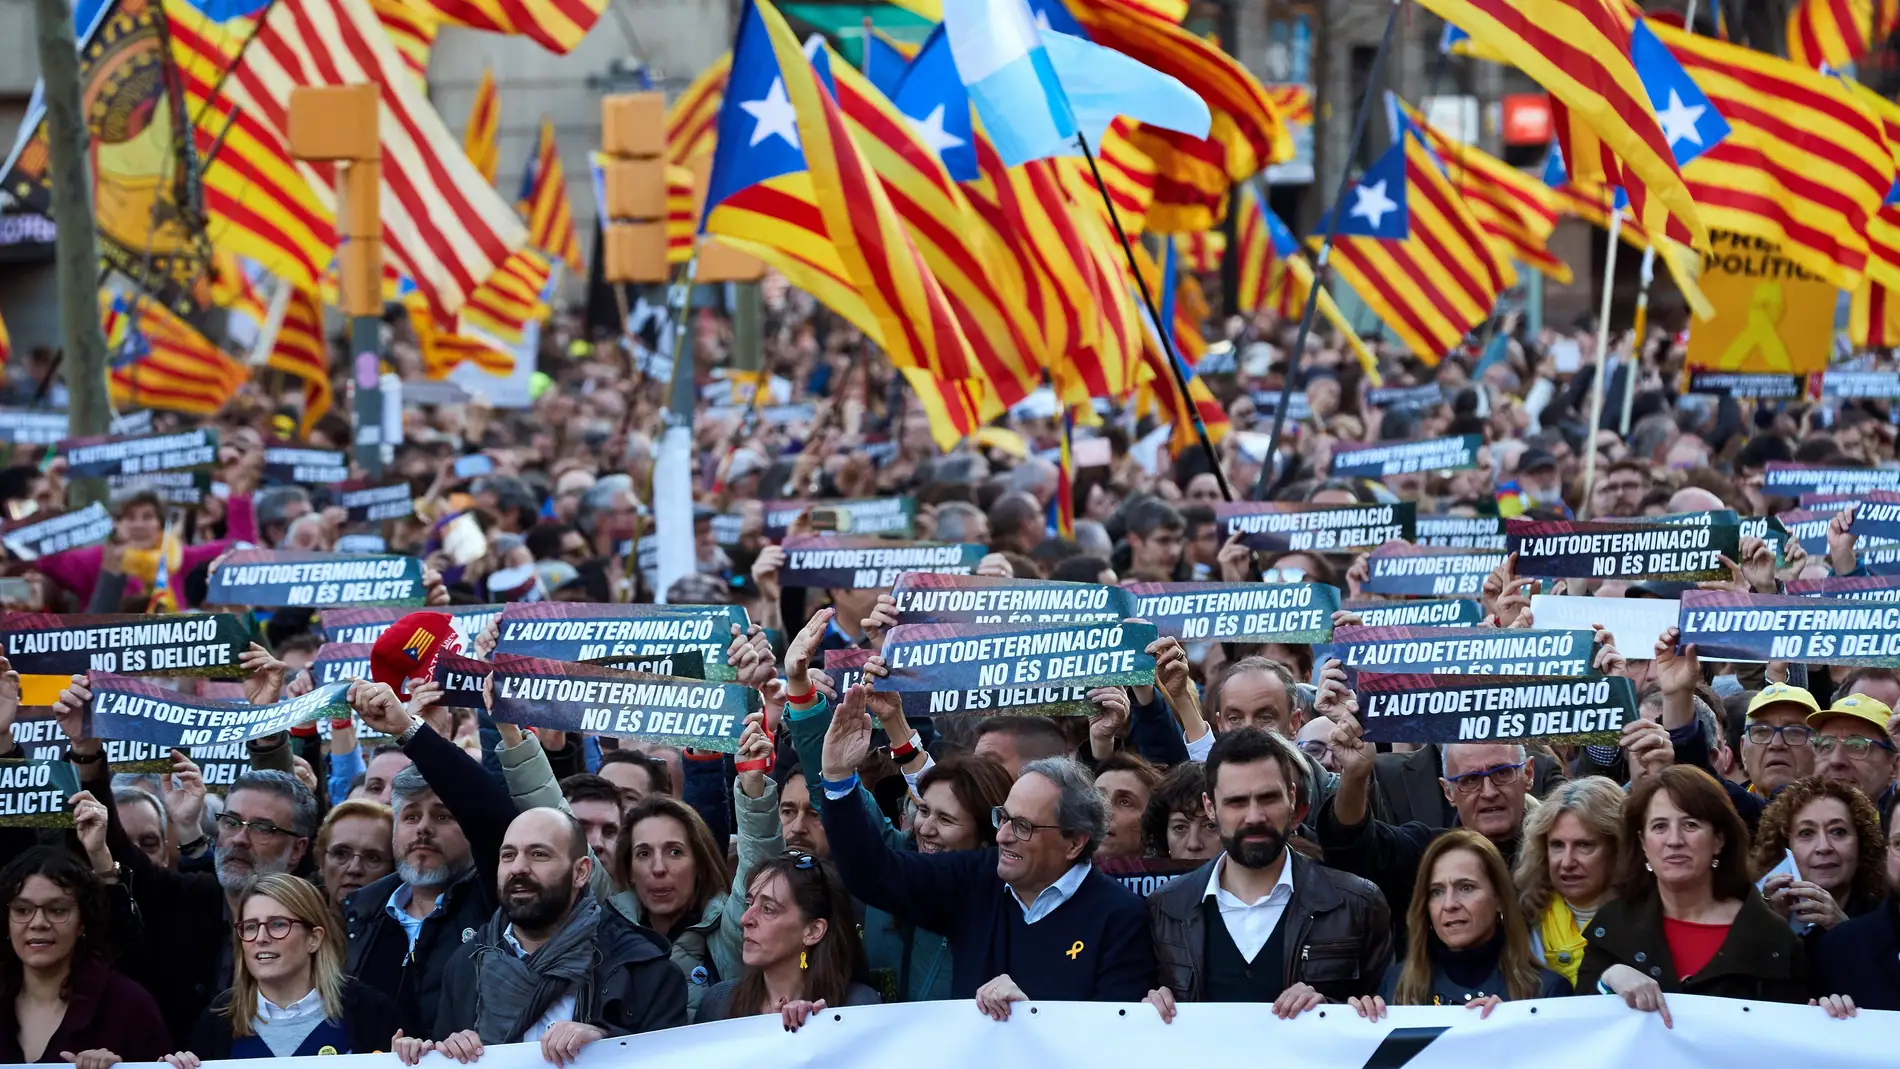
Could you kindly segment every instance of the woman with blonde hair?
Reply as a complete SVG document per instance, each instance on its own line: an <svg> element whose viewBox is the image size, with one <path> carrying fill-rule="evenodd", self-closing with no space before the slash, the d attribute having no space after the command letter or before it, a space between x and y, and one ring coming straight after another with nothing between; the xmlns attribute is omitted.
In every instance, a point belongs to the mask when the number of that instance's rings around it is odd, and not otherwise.
<svg viewBox="0 0 1900 1069"><path fill-rule="evenodd" d="M1532 956L1536 962L1574 984L1586 950L1585 929L1610 894L1623 848L1623 791L1607 777L1593 776L1561 784L1537 808L1527 811L1515 876L1519 907L1530 926Z"/></svg>
<svg viewBox="0 0 1900 1069"><path fill-rule="evenodd" d="M1469 829L1452 829L1435 838L1424 851L1406 918L1408 946L1404 959L1388 967L1379 996L1350 998L1349 1004L1363 1017L1373 1021L1385 1016L1388 1005L1448 1005L1479 1009L1482 1018L1501 1002L1570 995L1573 986L1560 975L1538 966L1531 953L1529 931L1513 892L1509 870L1498 848L1487 838Z"/></svg>
<svg viewBox="0 0 1900 1069"><path fill-rule="evenodd" d="M163 1058L174 1069L197 1069L201 1061L380 1052L393 1049L405 1063L413 1065L429 1047L422 1039L402 1039L392 1003L345 975L344 937L334 926L328 901L313 885L296 876L274 873L256 877L239 893L233 937L233 983L203 1014L191 1034L188 1049Z"/></svg>

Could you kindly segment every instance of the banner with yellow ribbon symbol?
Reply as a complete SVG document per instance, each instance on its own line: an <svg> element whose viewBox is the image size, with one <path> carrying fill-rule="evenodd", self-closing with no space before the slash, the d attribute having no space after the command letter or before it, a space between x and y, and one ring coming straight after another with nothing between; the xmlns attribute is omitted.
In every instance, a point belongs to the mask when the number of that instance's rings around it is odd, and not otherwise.
<svg viewBox="0 0 1900 1069"><path fill-rule="evenodd" d="M1712 319L1691 324L1686 362L1692 367L1718 370L1799 374L1824 370L1831 351L1838 291L1780 254L1777 244L1733 231L1711 231L1711 250L1705 257L1699 284L1717 312Z"/></svg>

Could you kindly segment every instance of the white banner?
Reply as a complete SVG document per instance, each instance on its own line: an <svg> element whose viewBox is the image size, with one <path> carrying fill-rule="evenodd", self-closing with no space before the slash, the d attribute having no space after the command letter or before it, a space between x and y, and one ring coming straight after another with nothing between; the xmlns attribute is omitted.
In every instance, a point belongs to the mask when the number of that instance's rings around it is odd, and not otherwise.
<svg viewBox="0 0 1900 1069"><path fill-rule="evenodd" d="M1589 996L1502 1005L1485 1020L1461 1008L1395 1008L1381 1022L1365 1022L1345 1006L1329 1005L1283 1022L1261 1004L1184 1004L1168 1026L1145 1004L1019 1003L1008 1022L991 1022L969 1001L851 1008L823 1012L789 1035L774 1014L598 1042L585 1049L577 1069L640 1066L770 1069L886 1069L895 1065L909 1069L1046 1069L1172 1065L1189 1057L1197 1069L1459 1069L1535 1064L1539 1069L1588 1069L1640 1065L1648 1069L1734 1069L1745 1066L1799 1066L1803 1069L1859 1069L1888 1062L1900 1043L1900 1013L1863 1012L1856 1020L1832 1021L1818 1008L1670 995L1674 1028L1665 1028L1657 1014L1632 1011L1612 996ZM400 1069L393 1054L210 1062L219 1069ZM548 1069L536 1043L488 1048L477 1064L483 1069ZM431 1053L420 1069L451 1069L457 1063Z"/></svg>

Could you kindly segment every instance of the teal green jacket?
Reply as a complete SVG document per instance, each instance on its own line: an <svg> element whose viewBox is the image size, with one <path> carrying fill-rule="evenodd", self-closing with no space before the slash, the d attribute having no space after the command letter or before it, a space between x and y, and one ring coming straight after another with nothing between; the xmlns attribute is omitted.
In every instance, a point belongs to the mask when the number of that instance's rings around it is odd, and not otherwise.
<svg viewBox="0 0 1900 1069"><path fill-rule="evenodd" d="M902 922L882 910L866 907L860 931L874 986L887 1002L949 1001L952 959L947 938ZM821 693L816 706L800 712L787 707L793 747L805 776L814 809L825 804L820 782L823 742L831 721L832 706ZM894 849L915 849L909 836L889 823L868 790L860 785L858 797L879 828L886 843Z"/></svg>

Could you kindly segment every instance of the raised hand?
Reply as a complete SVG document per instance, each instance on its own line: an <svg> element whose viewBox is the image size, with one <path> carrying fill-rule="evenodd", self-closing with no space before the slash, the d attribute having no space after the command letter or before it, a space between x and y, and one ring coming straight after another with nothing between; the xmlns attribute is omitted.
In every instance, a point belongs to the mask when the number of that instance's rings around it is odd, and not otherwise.
<svg viewBox="0 0 1900 1069"><path fill-rule="evenodd" d="M246 700L254 705L269 705L279 700L283 690L288 666L259 644L254 642L239 657L239 664L245 673L243 684Z"/></svg>
<svg viewBox="0 0 1900 1069"><path fill-rule="evenodd" d="M830 622L835 614L835 609L827 607L815 612L788 645L785 663L787 685L794 696L809 692L811 688L808 675Z"/></svg>
<svg viewBox="0 0 1900 1069"><path fill-rule="evenodd" d="M872 719L865 704L871 690L868 683L860 682L847 690L829 725L823 744L821 763L821 774L825 780L836 782L843 781L853 774L869 753L872 733Z"/></svg>

